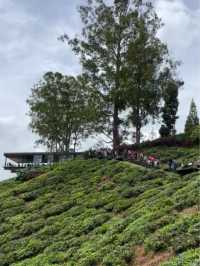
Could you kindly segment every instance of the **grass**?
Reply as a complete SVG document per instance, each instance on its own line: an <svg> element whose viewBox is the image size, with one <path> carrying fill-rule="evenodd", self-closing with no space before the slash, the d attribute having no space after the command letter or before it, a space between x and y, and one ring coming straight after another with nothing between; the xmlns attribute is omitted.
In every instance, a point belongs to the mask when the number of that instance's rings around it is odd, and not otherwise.
<svg viewBox="0 0 200 266"><path fill-rule="evenodd" d="M21 266L48 266L52 265L81 266L117 266L134 265L138 246L143 246L146 254L170 251L174 257L163 265L167 266L182 265L198 265L200 237L199 193L200 177L198 172L183 177L163 170L149 170L129 163L103 160L73 160L56 166L50 171L40 176L25 182L12 180L0 183L0 266L10 265ZM180 264L180 260L186 260L190 264ZM190 208L197 211L185 211Z"/></svg>

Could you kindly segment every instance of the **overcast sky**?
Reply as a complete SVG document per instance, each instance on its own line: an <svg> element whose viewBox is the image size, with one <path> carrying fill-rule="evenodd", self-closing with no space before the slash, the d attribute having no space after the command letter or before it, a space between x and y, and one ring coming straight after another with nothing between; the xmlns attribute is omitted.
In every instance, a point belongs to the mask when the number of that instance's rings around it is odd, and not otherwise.
<svg viewBox="0 0 200 266"><path fill-rule="evenodd" d="M77 6L82 2L83 4L87 0L0 0L0 34L1 38L0 47L0 100L0 167L3 163L3 152L16 151L30 151L34 150L34 142L36 138L28 128L29 119L26 114L27 110L26 99L30 94L30 90L34 83L38 81L46 71L59 71L68 74L76 74L81 70L77 59L73 54L70 49L57 39L61 34L66 33L72 36L80 31L81 26ZM179 114L180 118L177 124L177 128L179 132L183 130L191 99L194 98L198 106L200 102L200 0L155 0L154 2L158 13L165 25L160 34L161 39L168 44L171 53L174 58L183 61L179 71L179 75L185 82L184 88L180 93L179 99L180 101ZM0 180L8 176L4 171L0 170Z"/></svg>

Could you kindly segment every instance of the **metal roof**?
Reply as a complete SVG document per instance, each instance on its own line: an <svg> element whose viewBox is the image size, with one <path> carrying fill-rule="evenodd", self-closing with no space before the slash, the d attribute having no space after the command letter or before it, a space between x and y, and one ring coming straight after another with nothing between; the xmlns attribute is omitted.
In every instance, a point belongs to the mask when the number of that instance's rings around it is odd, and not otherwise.
<svg viewBox="0 0 200 266"><path fill-rule="evenodd" d="M10 153L4 153L4 156L9 158L10 157L14 157L18 156L16 157L25 156L40 155L47 155L56 154L60 155L69 154L73 152L65 153L67 152L12 152Z"/></svg>

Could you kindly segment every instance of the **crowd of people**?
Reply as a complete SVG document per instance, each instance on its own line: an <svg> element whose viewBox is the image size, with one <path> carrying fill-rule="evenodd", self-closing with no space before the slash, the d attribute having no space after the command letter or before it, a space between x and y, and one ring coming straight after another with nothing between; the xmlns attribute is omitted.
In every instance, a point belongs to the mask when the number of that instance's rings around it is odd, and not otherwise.
<svg viewBox="0 0 200 266"><path fill-rule="evenodd" d="M110 148L99 148L101 149L94 150L90 150L86 153L85 154L85 158L88 159L94 158L101 159L105 159L109 160L113 159L121 161L128 161L147 167L160 168L160 159L157 158L153 155L148 155L141 151L132 149L130 148L121 148L117 151L115 151ZM169 159L167 163L168 165L168 170L176 172L179 169L189 168L195 166L199 169L200 169L200 161L197 162L199 163L189 163L185 165L184 164L180 164L174 159Z"/></svg>
<svg viewBox="0 0 200 266"><path fill-rule="evenodd" d="M108 159L114 159L122 161L131 161L144 166L149 167L155 167L159 168L160 164L160 160L154 156L152 155L146 155L142 152L137 151L132 149L125 149L117 151L113 151L112 149L108 148L101 148L97 150L89 150L87 153L86 157L89 158Z"/></svg>

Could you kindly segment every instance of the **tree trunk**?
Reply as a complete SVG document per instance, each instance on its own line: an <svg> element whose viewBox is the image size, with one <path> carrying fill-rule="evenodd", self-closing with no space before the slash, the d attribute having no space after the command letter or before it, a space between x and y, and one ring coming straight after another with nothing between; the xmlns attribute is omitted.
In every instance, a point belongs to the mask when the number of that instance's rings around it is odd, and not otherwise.
<svg viewBox="0 0 200 266"><path fill-rule="evenodd" d="M136 144L140 144L141 134L141 128L139 124L136 126Z"/></svg>
<svg viewBox="0 0 200 266"><path fill-rule="evenodd" d="M77 141L78 138L76 134L74 137L74 143L73 147L74 145L73 150L75 156L76 151Z"/></svg>
<svg viewBox="0 0 200 266"><path fill-rule="evenodd" d="M140 112L139 103L139 99L137 105L136 121L136 144L140 144L141 134L141 123Z"/></svg>
<svg viewBox="0 0 200 266"><path fill-rule="evenodd" d="M118 109L115 103L114 107L113 120L113 150L116 151L117 151L118 148L120 144L119 128L119 120L118 113Z"/></svg>
<svg viewBox="0 0 200 266"><path fill-rule="evenodd" d="M119 129L120 121L118 115L119 115L118 100L119 100L118 97L114 96L114 103L113 122L113 149L118 155L118 148L120 144L120 140ZM116 64L115 83L115 92L117 95L119 88L120 90L120 71L122 63L121 58L121 49L122 51L121 42L122 38L121 37L121 29L119 26L118 39L117 49ZM121 24L121 19L122 15L121 14L119 20Z"/></svg>

